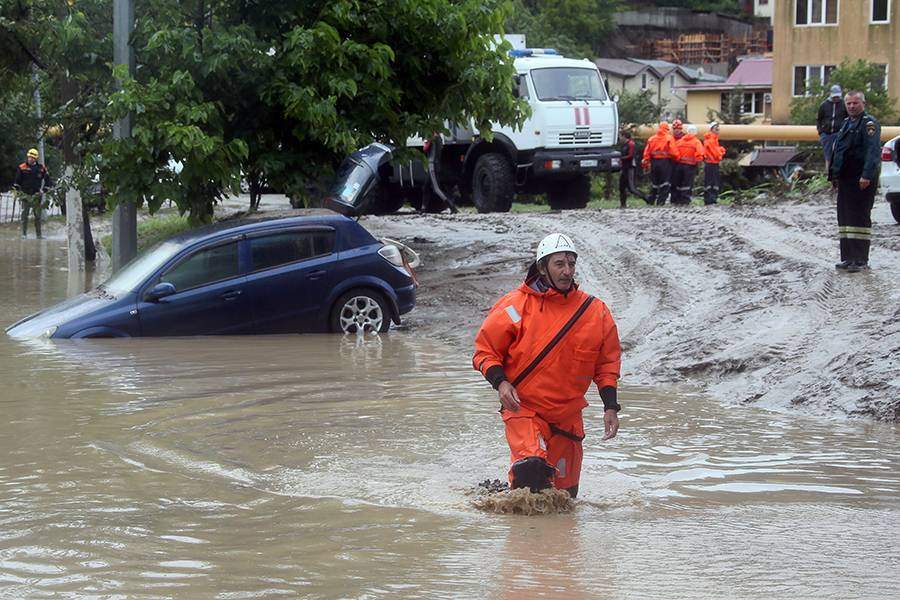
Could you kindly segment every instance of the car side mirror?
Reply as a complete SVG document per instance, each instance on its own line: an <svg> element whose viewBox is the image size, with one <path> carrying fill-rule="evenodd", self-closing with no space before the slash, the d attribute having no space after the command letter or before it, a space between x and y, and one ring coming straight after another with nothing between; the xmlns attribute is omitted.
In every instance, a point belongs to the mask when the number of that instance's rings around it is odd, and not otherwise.
<svg viewBox="0 0 900 600"><path fill-rule="evenodd" d="M619 95L615 95L612 97L612 101L615 103L618 103L620 98Z"/></svg>
<svg viewBox="0 0 900 600"><path fill-rule="evenodd" d="M144 297L146 302L156 302L161 299L176 293L176 288L171 282L161 282L157 284L146 293Z"/></svg>

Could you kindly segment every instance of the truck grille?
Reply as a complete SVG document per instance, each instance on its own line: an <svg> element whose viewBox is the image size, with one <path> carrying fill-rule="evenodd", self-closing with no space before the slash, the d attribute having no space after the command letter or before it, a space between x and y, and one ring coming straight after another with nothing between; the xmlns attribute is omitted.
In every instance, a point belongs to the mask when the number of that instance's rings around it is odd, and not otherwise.
<svg viewBox="0 0 900 600"><path fill-rule="evenodd" d="M587 136L580 132L567 132L558 133L558 145L595 145L603 143L603 133L600 131L589 131Z"/></svg>

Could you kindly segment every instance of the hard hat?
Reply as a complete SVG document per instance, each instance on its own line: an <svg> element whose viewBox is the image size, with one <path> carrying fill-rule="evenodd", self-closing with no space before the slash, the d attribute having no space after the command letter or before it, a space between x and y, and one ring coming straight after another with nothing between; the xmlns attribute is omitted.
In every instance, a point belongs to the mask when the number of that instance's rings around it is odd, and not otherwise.
<svg viewBox="0 0 900 600"><path fill-rule="evenodd" d="M683 122L679 119L675 119L672 125L673 129L679 129L683 127Z"/></svg>
<svg viewBox="0 0 900 600"><path fill-rule="evenodd" d="M709 129L711 130L720 126L719 122L715 121L711 121L709 125Z"/></svg>
<svg viewBox="0 0 900 600"><path fill-rule="evenodd" d="M669 130L669 126L668 122L662 120L659 124L659 130L662 131L666 132Z"/></svg>
<svg viewBox="0 0 900 600"><path fill-rule="evenodd" d="M39 153L37 149L32 148L27 151L27 155L28 157L37 158L39 157Z"/></svg>
<svg viewBox="0 0 900 600"><path fill-rule="evenodd" d="M689 134L696 135L698 132L697 126L693 124L689 124L684 127L686 133Z"/></svg>
<svg viewBox="0 0 900 600"><path fill-rule="evenodd" d="M560 233L553 233L542 239L537 248L535 261L539 261L546 256L559 252L571 252L577 256L577 252L571 238L564 234Z"/></svg>
<svg viewBox="0 0 900 600"><path fill-rule="evenodd" d="M830 91L830 98L840 97L842 93L842 89L841 86L836 84L836 85L831 86Z"/></svg>

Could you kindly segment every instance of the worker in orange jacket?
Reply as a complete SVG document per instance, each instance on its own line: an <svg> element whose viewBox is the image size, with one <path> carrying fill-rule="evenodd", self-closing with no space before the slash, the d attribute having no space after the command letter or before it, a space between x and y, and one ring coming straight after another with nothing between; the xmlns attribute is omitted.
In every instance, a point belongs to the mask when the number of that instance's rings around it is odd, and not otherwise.
<svg viewBox="0 0 900 600"><path fill-rule="evenodd" d="M681 137L677 138L675 143L676 151L675 165L673 170L672 183L672 204L689 204L691 200L693 184L699 165L704 159L703 145L697 138L697 126L688 124L684 129L684 133Z"/></svg>
<svg viewBox="0 0 900 600"><path fill-rule="evenodd" d="M574 280L577 252L571 239L566 234L554 233L544 238L538 246L535 260L521 285L494 304L476 336L473 365L498 392L510 455L509 481L512 488L528 487L533 491L554 487L567 490L572 497L577 496L583 454L582 441L585 435L581 411L589 404L584 397L592 381L596 383L604 408L604 440L613 438L619 429L617 387L621 364L621 350L616 325L606 304L580 290Z"/></svg>
<svg viewBox="0 0 900 600"><path fill-rule="evenodd" d="M719 144L719 123L713 120L710 124L708 133L705 135L703 144L704 160L704 201L705 205L716 204L720 189L720 173L719 164L725 155L726 151L724 147Z"/></svg>
<svg viewBox="0 0 900 600"><path fill-rule="evenodd" d="M650 171L651 189L647 202L651 204L664 205L670 191L670 181L672 169L672 161L675 155L674 140L669 130L669 124L665 121L659 122L658 131L647 140L642 159L642 167L645 172Z"/></svg>

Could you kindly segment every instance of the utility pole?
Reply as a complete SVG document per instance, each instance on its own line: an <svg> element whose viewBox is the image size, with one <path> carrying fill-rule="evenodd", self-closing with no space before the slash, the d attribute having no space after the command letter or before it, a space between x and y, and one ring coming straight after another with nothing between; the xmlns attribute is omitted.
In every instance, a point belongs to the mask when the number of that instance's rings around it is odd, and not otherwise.
<svg viewBox="0 0 900 600"><path fill-rule="evenodd" d="M113 215L112 230L112 262L113 272L117 271L137 255L136 207L133 202L118 203ZM127 65L129 74L133 75L135 71L135 60L130 38L133 30L134 20L134 11L133 0L114 0L113 11L114 61L116 65ZM131 119L129 114L120 119L114 126L114 137L118 139L131 137Z"/></svg>

